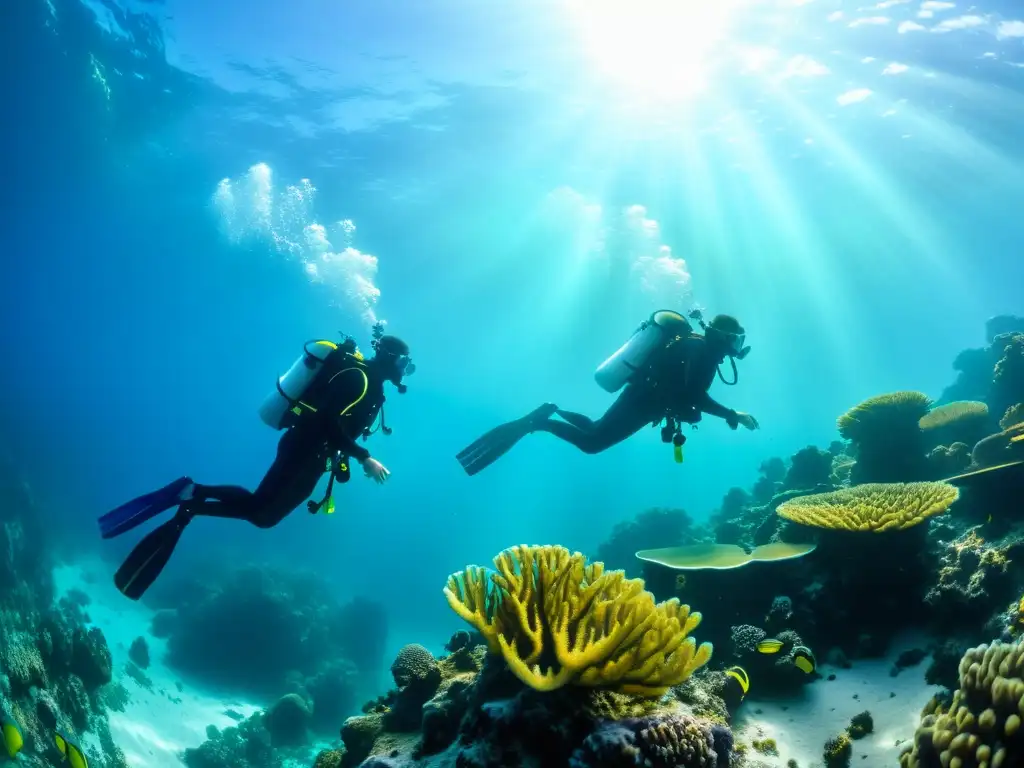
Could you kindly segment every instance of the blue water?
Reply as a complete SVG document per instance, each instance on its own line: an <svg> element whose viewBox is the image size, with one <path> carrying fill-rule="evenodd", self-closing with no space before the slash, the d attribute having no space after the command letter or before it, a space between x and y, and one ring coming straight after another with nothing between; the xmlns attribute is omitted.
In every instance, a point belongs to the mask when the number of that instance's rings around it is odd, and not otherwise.
<svg viewBox="0 0 1024 768"><path fill-rule="evenodd" d="M1024 188L1019 124L1024 114L1024 27L1011 4L885 3L863 10L855 2L739 3L728 14L657 17L657 4L601 3L584 12L558 0L323 3L72 0L8 0L0 14L3 119L0 123L0 321L3 431L54 517L52 531L70 553L102 552L113 565L132 542L99 543L94 518L122 501L186 473L203 482L256 485L272 458L278 435L260 423L255 410L307 339L353 332L365 347L374 318L410 343L418 369L406 395L388 397L389 438L377 434L367 446L394 474L384 488L354 477L332 518L297 512L270 532L235 522L200 520L189 529L164 578L180 577L205 558L312 566L334 581L340 598L367 594L390 604L393 642L439 643L459 624L439 592L447 574L517 543L557 543L591 553L617 523L650 506L683 507L699 520L712 512L730 486L750 486L761 460L836 439L835 417L865 396L908 387L936 396L953 380L952 360L962 348L984 344L984 321L993 314L1024 311L1019 202ZM483 431L549 400L597 416L612 400L593 382L593 371L652 310L694 304L740 317L753 348L733 389L716 383L712 396L761 420L760 432L732 431L710 416L689 438L686 463L677 466L653 429L595 457L538 434L478 477L466 478L453 456ZM304 229L320 223L329 244L309 244ZM317 189L297 201L303 178Z"/></svg>

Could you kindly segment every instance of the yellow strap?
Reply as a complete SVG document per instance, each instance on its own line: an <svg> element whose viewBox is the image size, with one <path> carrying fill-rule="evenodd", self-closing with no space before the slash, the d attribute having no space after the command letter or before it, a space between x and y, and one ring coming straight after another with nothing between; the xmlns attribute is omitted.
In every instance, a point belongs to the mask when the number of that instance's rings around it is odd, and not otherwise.
<svg viewBox="0 0 1024 768"><path fill-rule="evenodd" d="M350 368L344 369L331 378L331 382L339 376L350 371L357 371L363 376L363 386L362 391L359 396L339 413L340 416L344 416L353 408L358 405L365 396L368 390L368 378L362 368L354 366Z"/></svg>

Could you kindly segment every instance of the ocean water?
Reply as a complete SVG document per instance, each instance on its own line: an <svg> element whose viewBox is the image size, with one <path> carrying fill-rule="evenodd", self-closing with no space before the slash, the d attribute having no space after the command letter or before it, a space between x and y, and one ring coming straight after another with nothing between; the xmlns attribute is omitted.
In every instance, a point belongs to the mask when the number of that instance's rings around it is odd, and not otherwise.
<svg viewBox="0 0 1024 768"><path fill-rule="evenodd" d="M438 651L460 623L440 594L448 574L515 544L556 544L592 553L617 524L650 507L682 507L698 522L715 512L730 487L751 485L761 461L836 440L835 417L870 394L912 388L936 398L955 377L951 362L964 348L982 346L989 316L1024 312L1019 203L1024 192L1024 13L1011 2L734 0L705 4L559 0L210 3L197 0L4 0L0 13L0 320L0 420L4 442L45 510L47 534L67 563L86 562L105 581L137 539L100 541L94 518L185 473L202 482L256 486L273 458L278 434L261 423L256 410L308 339L353 334L365 350L375 321L408 342L417 368L405 395L387 394L388 436L377 434L366 445L393 473L381 488L355 474L330 517L297 511L270 531L233 521L202 519L189 526L162 580L206 573L208 564L312 569L339 599L372 598L388 609L388 656L409 641ZM549 401L597 417L614 399L594 383L593 372L656 309L694 307L739 317L751 346L735 387L713 384L712 397L758 418L760 431L733 430L711 416L690 433L681 465L652 428L599 455L585 455L545 434L532 435L480 476L466 477L454 455L485 431Z"/></svg>

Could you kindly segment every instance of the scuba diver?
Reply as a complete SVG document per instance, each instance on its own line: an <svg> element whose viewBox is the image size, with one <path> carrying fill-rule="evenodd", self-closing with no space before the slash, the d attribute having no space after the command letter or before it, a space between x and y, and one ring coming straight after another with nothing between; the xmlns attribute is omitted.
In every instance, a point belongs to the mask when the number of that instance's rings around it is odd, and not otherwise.
<svg viewBox="0 0 1024 768"><path fill-rule="evenodd" d="M744 345L745 331L736 319L727 315L719 315L706 324L700 309L693 309L689 316L700 324L703 334L697 333L684 315L668 310L656 311L626 343L598 368L595 377L601 387L611 393L623 390L602 417L596 420L549 403L541 406L526 416L494 428L458 454L457 458L468 475L475 475L505 454L525 435L534 432L548 432L589 454L599 453L627 439L646 425L664 424L661 431L662 441L674 443L676 462L682 462L682 423L697 424L703 412L724 419L733 430L741 425L750 430L758 429L759 424L753 416L723 406L710 397L708 391L717 374L724 384L733 385L739 380L735 361L744 359L751 349ZM727 358L732 362L733 378L729 382L722 373L721 366Z"/></svg>
<svg viewBox="0 0 1024 768"><path fill-rule="evenodd" d="M117 537L175 506L175 515L143 538L115 574L115 585L130 599L138 600L163 570L188 523L197 515L244 520L260 528L272 528L313 495L323 473L331 472L326 495L321 502L307 501L309 512L333 512L333 485L350 479L349 458L359 462L367 476L380 484L386 481L390 472L355 440L366 439L377 430L372 427L379 417L379 430L386 435L392 434L383 417L384 382L391 382L401 394L407 390L402 378L415 372L406 343L394 336L384 335L382 322L373 328L373 358L365 359L350 336L340 344L328 341L307 342L302 354L280 380L259 410L261 419L274 429L283 429L274 462L254 492L238 486L202 485L185 476L158 490L130 501L98 519L103 539Z"/></svg>

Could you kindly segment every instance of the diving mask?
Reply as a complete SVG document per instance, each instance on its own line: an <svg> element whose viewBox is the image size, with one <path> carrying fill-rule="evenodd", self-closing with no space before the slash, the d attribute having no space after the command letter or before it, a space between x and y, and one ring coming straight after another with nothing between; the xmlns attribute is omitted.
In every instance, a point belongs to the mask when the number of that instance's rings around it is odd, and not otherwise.
<svg viewBox="0 0 1024 768"><path fill-rule="evenodd" d="M731 357L742 360L749 354L751 348L748 346L744 346L745 338L745 333L732 333L712 327L707 327L705 331L706 336L711 337L726 350L726 354Z"/></svg>

